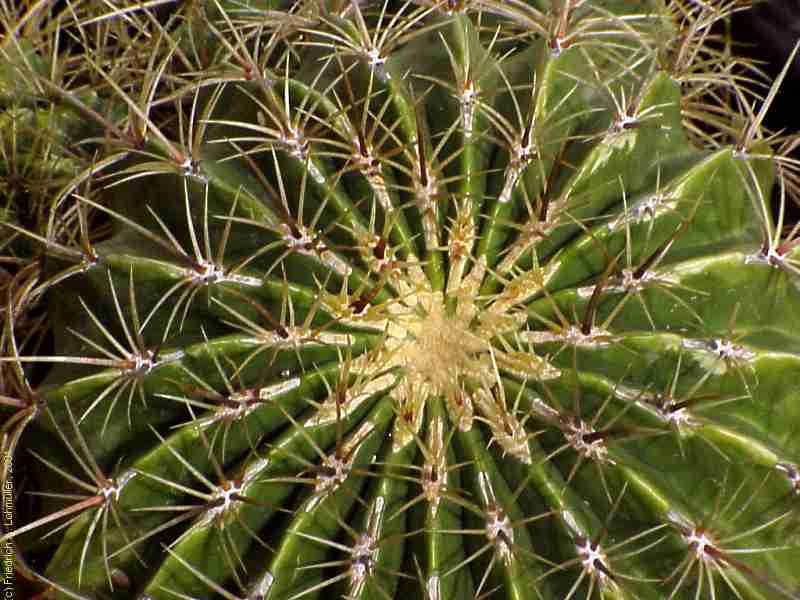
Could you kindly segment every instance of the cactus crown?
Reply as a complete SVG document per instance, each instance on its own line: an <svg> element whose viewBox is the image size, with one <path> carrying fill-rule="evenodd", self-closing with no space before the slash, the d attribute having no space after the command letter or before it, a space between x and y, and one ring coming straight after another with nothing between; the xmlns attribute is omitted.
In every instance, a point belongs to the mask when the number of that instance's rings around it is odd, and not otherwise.
<svg viewBox="0 0 800 600"><path fill-rule="evenodd" d="M795 180L786 140L762 131L763 112L742 85L758 72L734 60L721 29L742 3L644 0L216 1L72 4L47 14L42 2L7 18L0 95L18 152L32 158L30 171L6 156L4 170L42 178L51 200L39 230L5 218L19 270L8 287L2 366L10 379L3 445L26 466L30 500L2 541L16 545L18 570L56 598L204 598L292 600L323 597L370 598L796 598L798 548L800 315L796 229L784 225L784 205ZM35 351L38 327L24 328L23 312L46 306L54 351ZM775 216L768 199L775 179L781 192Z"/></svg>

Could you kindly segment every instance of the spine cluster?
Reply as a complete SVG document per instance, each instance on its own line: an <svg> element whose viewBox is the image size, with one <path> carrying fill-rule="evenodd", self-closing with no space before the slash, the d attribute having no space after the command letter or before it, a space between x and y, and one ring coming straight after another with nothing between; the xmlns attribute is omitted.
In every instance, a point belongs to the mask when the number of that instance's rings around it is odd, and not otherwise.
<svg viewBox="0 0 800 600"><path fill-rule="evenodd" d="M0 337L4 451L27 465L16 527L0 531L0 542L15 545L18 571L43 598L301 600L328 596L349 598L748 599L796 598L798 560L800 312L798 226L787 222L786 207L796 192L795 139L766 132L761 123L786 70L762 98L749 89L759 70L734 58L724 25L746 3L644 0L202 1L86 4L50 9L40 2L19 13L1 4L6 33L0 45L0 102L11 125L0 160L4 182L41 180L5 208L4 328ZM20 215L25 201L41 213L32 227Z"/></svg>

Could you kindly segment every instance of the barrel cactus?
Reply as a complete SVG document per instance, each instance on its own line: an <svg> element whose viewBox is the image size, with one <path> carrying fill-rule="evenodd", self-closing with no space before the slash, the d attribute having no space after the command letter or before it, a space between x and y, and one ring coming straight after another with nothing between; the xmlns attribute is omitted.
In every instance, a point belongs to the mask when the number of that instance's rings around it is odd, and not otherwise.
<svg viewBox="0 0 800 600"><path fill-rule="evenodd" d="M763 131L763 109L741 83L758 72L737 64L722 33L725 20L741 3L649 0L210 1L67 4L62 11L34 3L5 34L2 102L51 133L63 183L39 232L7 220L6 231L32 248L37 275L8 288L3 345L5 425L5 477L21 490L13 528L4 521L2 543L15 547L18 572L36 581L44 598L297 600L317 598L766 599L800 597L800 435L800 304L796 229L783 219L795 179L783 151L793 144ZM23 300L45 307L53 344L30 352L14 324Z"/></svg>

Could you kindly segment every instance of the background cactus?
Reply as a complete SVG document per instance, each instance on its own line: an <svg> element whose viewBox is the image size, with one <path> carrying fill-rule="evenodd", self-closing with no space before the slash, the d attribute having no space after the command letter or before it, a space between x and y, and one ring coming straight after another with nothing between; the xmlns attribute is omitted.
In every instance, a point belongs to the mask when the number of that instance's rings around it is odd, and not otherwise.
<svg viewBox="0 0 800 600"><path fill-rule="evenodd" d="M764 112L740 84L756 72L736 63L713 27L741 6L735 2L586 1L296 2L253 2L86 4L46 14L42 2L6 19L2 102L28 124L48 120L48 145L15 136L53 183L68 175L36 231L8 218L6 231L35 249L6 288L4 448L16 457L16 482L32 493L20 497L16 529L2 535L17 546L19 572L41 583L46 596L77 598L465 598L798 598L798 536L800 319L796 233L783 219L792 166L761 129ZM33 351L16 315L45 301L55 350ZM778 181L775 215L768 199Z"/></svg>

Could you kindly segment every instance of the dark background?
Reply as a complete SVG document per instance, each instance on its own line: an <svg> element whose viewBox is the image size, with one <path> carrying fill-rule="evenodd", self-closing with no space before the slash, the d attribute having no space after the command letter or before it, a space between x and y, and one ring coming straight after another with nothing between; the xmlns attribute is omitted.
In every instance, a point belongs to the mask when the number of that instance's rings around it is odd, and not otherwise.
<svg viewBox="0 0 800 600"><path fill-rule="evenodd" d="M750 10L734 14L731 24L732 37L737 44L737 54L759 61L759 67L771 78L775 78L782 70L800 36L800 0L764 0ZM781 131L785 134L800 134L800 52L798 52L765 118L764 125L772 131ZM786 207L785 224L791 226L800 220L800 197L796 194L789 194L791 200ZM791 158L800 160L800 149L792 153ZM775 188L772 198L777 199L780 193ZM778 203L774 201L773 208L777 213ZM709 0L717 3L722 0Z"/></svg>
<svg viewBox="0 0 800 600"><path fill-rule="evenodd" d="M772 78L779 74L800 36L800 0L766 0L749 11L735 14L732 20L732 31L734 39L742 45L738 50L744 55L765 63L761 66ZM780 92L767 115L766 125L773 130L787 128L793 131L800 131L800 56L794 62L783 83Z"/></svg>

